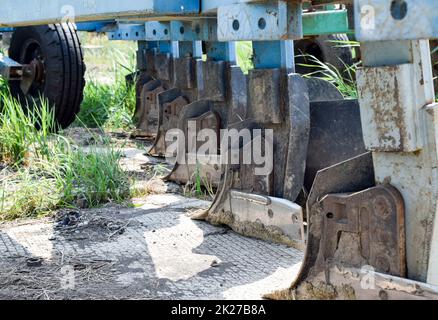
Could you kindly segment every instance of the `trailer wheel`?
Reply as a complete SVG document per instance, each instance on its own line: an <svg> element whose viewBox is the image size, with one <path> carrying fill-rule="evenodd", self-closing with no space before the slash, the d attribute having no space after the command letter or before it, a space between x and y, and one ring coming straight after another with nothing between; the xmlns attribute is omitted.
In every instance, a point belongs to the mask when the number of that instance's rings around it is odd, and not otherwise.
<svg viewBox="0 0 438 320"><path fill-rule="evenodd" d="M9 51L9 57L23 64L31 64L33 72L29 75L25 75L21 81L9 81L11 92L24 106L38 105L40 97L46 98L50 105L54 107L56 120L61 127L65 128L73 122L79 110L83 97L85 65L83 59L83 55L75 24L69 23L63 23L40 26L20 27L15 29L12 36Z"/></svg>
<svg viewBox="0 0 438 320"><path fill-rule="evenodd" d="M323 63L330 65L334 67L341 72L345 71L347 67L353 65L354 61L352 51L350 47L340 46L340 42L349 41L347 34L336 34L332 35L324 35L313 38L300 40L295 42L296 68L297 73L302 74L307 74L315 71L319 68L304 66L301 64L311 65L315 64L305 55L309 55L313 56Z"/></svg>

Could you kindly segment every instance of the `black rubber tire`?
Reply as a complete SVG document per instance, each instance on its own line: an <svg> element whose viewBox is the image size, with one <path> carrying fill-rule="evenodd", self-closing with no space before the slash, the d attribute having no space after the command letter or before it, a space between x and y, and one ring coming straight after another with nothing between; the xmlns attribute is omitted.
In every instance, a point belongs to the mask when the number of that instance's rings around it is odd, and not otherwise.
<svg viewBox="0 0 438 320"><path fill-rule="evenodd" d="M12 81L9 83L12 94L20 100L23 105L32 105L32 103L26 104L32 100L38 101L40 95L47 99L51 106L55 107L55 116L58 123L62 128L66 128L75 120L75 116L79 113L81 103L83 99L85 66L83 59L83 53L75 25L71 23L63 23L39 26L21 27L15 29L12 36L9 51L9 57L23 64L29 63L31 59L27 49L32 48L38 48L38 55L42 57L44 68L44 74L40 83L33 85L27 96L22 92L19 81Z"/></svg>
<svg viewBox="0 0 438 320"><path fill-rule="evenodd" d="M305 66L301 66L300 64L315 64L304 57L300 57L300 55L312 55L322 62L334 67L339 71L343 72L347 69L345 68L354 65L353 53L350 47L340 47L338 42L350 41L346 34L336 34L332 35L322 35L317 37L295 41L296 68L296 72L300 74L307 74L316 70L318 68L313 68Z"/></svg>

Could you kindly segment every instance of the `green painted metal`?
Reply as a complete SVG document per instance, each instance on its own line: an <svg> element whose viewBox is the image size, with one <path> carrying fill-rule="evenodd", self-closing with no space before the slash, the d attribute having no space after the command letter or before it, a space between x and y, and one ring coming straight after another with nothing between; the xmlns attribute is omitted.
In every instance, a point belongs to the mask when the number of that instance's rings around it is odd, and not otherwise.
<svg viewBox="0 0 438 320"><path fill-rule="evenodd" d="M336 10L332 11L325 11L305 13L303 15L303 32L304 36L312 36L328 34L351 33L352 31L349 27L347 10Z"/></svg>

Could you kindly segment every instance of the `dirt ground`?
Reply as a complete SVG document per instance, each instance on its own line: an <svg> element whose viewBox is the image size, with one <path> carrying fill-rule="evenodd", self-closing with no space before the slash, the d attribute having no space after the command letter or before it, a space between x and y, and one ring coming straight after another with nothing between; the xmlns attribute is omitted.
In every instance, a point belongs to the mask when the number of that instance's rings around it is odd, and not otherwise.
<svg viewBox="0 0 438 320"><path fill-rule="evenodd" d="M122 161L123 168L136 178L136 183L141 195L125 205L110 204L98 209L61 210L51 217L40 219L30 219L0 224L0 299L261 299L263 295L286 288L290 285L299 269L303 252L285 246L240 236L229 229L190 219L190 215L208 208L211 201L190 197L190 192L175 184L165 182L160 179L170 167L162 160L151 158L144 154L150 142L129 140L127 135L120 133L112 135L113 142L118 143L124 154ZM68 134L85 148L96 143L94 133L88 134L80 129L72 129Z"/></svg>

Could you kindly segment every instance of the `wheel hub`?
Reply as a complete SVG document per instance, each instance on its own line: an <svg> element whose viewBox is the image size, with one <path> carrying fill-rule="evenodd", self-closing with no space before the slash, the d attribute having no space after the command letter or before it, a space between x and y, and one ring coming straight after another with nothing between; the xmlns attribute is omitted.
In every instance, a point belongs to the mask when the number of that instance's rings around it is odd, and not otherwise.
<svg viewBox="0 0 438 320"><path fill-rule="evenodd" d="M30 41L23 46L21 57L21 60L24 65L23 70L23 78L21 82L20 87L22 91L25 95L29 95L33 96L38 97L40 93L44 90L45 78L46 71L45 70L45 60L42 54L40 46L36 41Z"/></svg>

